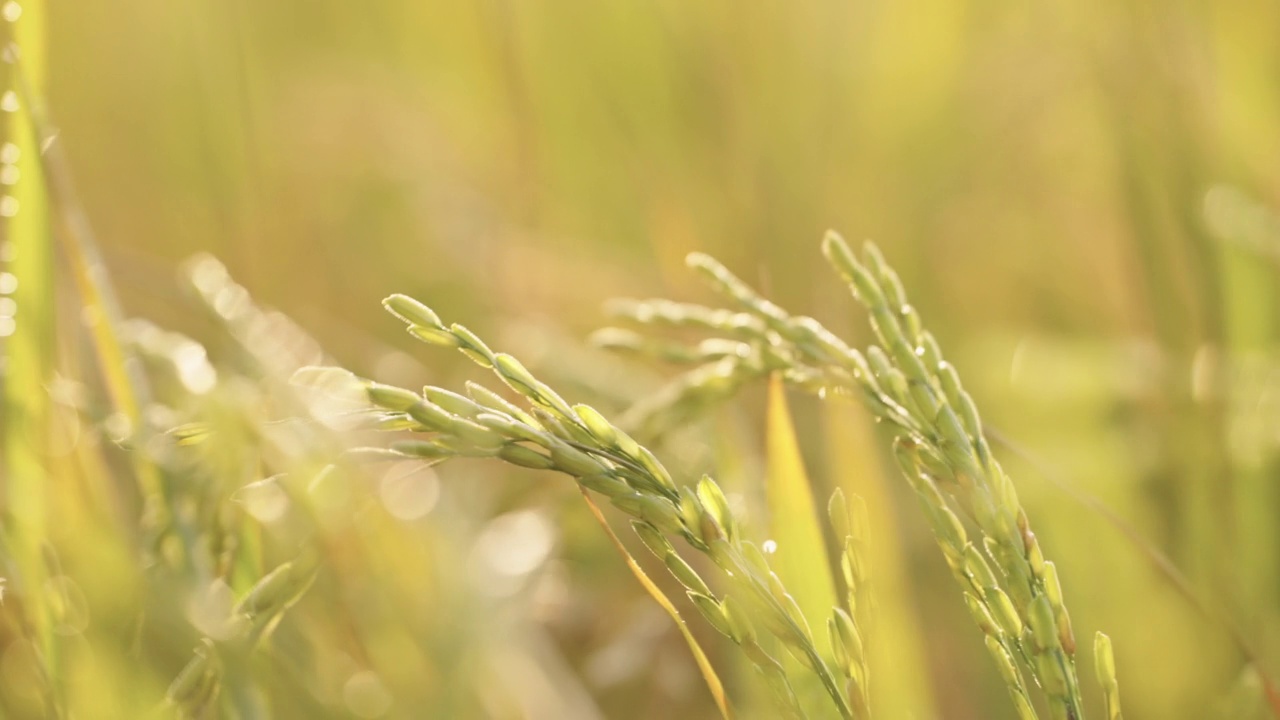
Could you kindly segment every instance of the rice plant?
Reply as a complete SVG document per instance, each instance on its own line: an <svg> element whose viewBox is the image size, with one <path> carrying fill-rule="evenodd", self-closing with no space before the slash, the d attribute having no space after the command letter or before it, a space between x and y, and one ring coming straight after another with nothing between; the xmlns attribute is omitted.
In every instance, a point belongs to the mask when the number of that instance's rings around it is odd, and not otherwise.
<svg viewBox="0 0 1280 720"><path fill-rule="evenodd" d="M734 378L733 384L771 372L821 396L850 395L860 398L877 417L895 428L894 452L904 476L912 487L1002 677L1021 719L1036 718L1032 687L1044 693L1050 718L1078 720L1086 716L1075 660L1076 642L1055 564L1046 558L1011 481L990 448L977 408L909 300L899 279L874 245L868 243L860 259L836 233L828 233L822 251L867 311L878 342L863 352L850 347L811 318L793 316L758 294L711 257L691 254L688 262L713 288L738 306L732 311L660 301L615 303L614 314L641 325L692 327L719 334L692 349L675 348L622 330L606 329L595 336L600 345L704 363L672 384L673 390L652 410L656 415L704 396L707 376ZM1110 639L1099 632L1094 644L1096 666L1110 719L1121 717Z"/></svg>
<svg viewBox="0 0 1280 720"><path fill-rule="evenodd" d="M1275 8L1237 2L1150 7L1098 3L1063 16L1032 4L896 3L311 3L64 3L0 0L0 718L178 718L588 720L639 718L1076 719L1260 720L1280 717L1280 344L1280 216L1275 209ZM833 234L816 253L789 241L823 223L861 226L893 246L852 249ZM610 325L582 342L603 299Z"/></svg>
<svg viewBox="0 0 1280 720"><path fill-rule="evenodd" d="M975 405L909 301L896 274L870 243L859 259L834 232L822 243L825 255L866 307L880 344L858 352L810 318L792 316L756 293L709 256L692 255L688 262L739 309L730 311L658 301L619 304L614 311L640 324L692 327L724 334L691 348L649 343L641 337L612 329L596 335L597 342L700 365L683 376L650 407L654 418L722 396L752 377L773 373L821 395L855 394L897 431L894 448L901 470L914 491L1021 720L1038 718L1033 692L1038 688L1051 719L1084 720L1085 707L1075 660L1076 642L1056 567L1045 555L1012 483L991 450ZM570 404L509 354L496 352L463 325L444 323L432 309L407 296L393 295L384 304L417 340L458 351L493 373L527 404L522 409L481 385L468 385L468 397L431 385L421 393L361 380L381 427L429 435L391 444L395 455L439 461L452 457L491 457L517 466L562 471L630 516L636 533L687 591L696 608L718 630L743 648L787 716L801 716L803 708L782 665L759 644L756 627L764 629L820 680L840 717L870 718L862 634L852 616L865 576L843 494L831 497L832 527L846 549L842 561L852 593L847 607L836 607L828 622L831 654L820 651L809 622L755 543L747 539L717 484L707 476L694 483L678 483L653 453L590 406ZM1108 718L1122 717L1109 637L1099 633L1094 643L1099 683L1104 691ZM728 588L717 593L693 569L670 540L677 539L711 558ZM336 372L317 369L299 377L304 382Z"/></svg>
<svg viewBox="0 0 1280 720"><path fill-rule="evenodd" d="M406 439L389 445L394 455L437 461L453 457L485 457L528 468L558 471L572 476L583 490L600 495L632 519L632 527L641 540L685 589L692 604L713 627L740 647L770 690L778 711L787 717L805 717L809 699L799 697L774 648L784 648L824 689L837 717L870 718L861 635L850 612L854 606L834 607L827 623L830 651L821 645L793 595L784 586L758 545L747 538L716 481L706 475L694 483L679 483L653 453L588 405L571 405L511 355L495 351L462 324L445 324L432 309L404 295L393 295L384 302L388 310L406 323L409 334L429 344L455 349L494 374L527 405L519 407L483 385L469 383L466 395L430 385L420 393L362 380L369 401L382 410L375 421L381 428L429 434L429 439ZM832 498L831 515L842 537L850 537L844 563L852 569L861 567L851 528L853 521L842 494ZM706 555L721 573L728 588L714 591L685 558L689 548ZM317 368L299 373L297 381L331 387L336 369ZM725 717L731 712L713 670L703 660L702 671ZM682 553L672 541L681 540L688 548ZM693 652L702 653L690 636Z"/></svg>

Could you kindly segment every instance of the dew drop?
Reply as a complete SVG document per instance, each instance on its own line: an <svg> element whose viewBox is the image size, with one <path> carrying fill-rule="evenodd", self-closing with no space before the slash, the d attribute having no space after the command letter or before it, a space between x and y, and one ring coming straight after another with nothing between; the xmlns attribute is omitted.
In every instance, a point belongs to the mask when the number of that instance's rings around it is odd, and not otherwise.
<svg viewBox="0 0 1280 720"><path fill-rule="evenodd" d="M22 14L22 8L20 4L13 0L9 0L0 9L0 13L7 22L14 22L20 18Z"/></svg>
<svg viewBox="0 0 1280 720"><path fill-rule="evenodd" d="M762 551L766 554L771 554L775 553L777 549L777 544L775 540L770 539L764 541L761 547Z"/></svg>
<svg viewBox="0 0 1280 720"><path fill-rule="evenodd" d="M0 216L7 217L15 217L19 209L19 204L17 199L9 195L5 195L0 200Z"/></svg>
<svg viewBox="0 0 1280 720"><path fill-rule="evenodd" d="M7 112L16 112L20 107L17 95L14 91L10 90L4 93L0 98L0 110Z"/></svg>
<svg viewBox="0 0 1280 720"><path fill-rule="evenodd" d="M7 272L0 272L0 294L13 294L16 290L18 286L18 279L14 274ZM11 244L5 243L4 249L8 249ZM0 257L5 254L2 248L0 250Z"/></svg>

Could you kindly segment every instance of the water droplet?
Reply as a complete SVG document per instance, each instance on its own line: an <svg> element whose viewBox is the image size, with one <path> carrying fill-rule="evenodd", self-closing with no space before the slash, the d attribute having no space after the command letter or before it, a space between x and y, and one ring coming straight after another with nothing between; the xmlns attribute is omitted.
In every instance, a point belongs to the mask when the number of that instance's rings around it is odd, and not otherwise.
<svg viewBox="0 0 1280 720"><path fill-rule="evenodd" d="M0 317L0 337L7 337L12 335L16 329L16 323L13 317L3 316L5 317Z"/></svg>
<svg viewBox="0 0 1280 720"><path fill-rule="evenodd" d="M0 148L0 163L11 164L17 163L21 155L21 150L17 145L11 142L6 142Z"/></svg>
<svg viewBox="0 0 1280 720"><path fill-rule="evenodd" d="M13 0L10 0L3 5L0 13L7 22L14 22L20 18L22 14L22 10L21 5Z"/></svg>
<svg viewBox="0 0 1280 720"><path fill-rule="evenodd" d="M771 554L775 553L777 549L777 544L775 540L770 539L764 541L761 547L762 551L766 554Z"/></svg>
<svg viewBox="0 0 1280 720"><path fill-rule="evenodd" d="M13 298L9 297L0 297L0 317L7 317L11 318L16 316L17 304Z"/></svg>
<svg viewBox="0 0 1280 720"><path fill-rule="evenodd" d="M7 272L0 272L0 294L13 294L16 290L18 286L18 279L14 274ZM3 251L0 251L0 255L2 255ZM6 246L10 244L6 243Z"/></svg>
<svg viewBox="0 0 1280 720"><path fill-rule="evenodd" d="M17 199L9 195L5 195L0 200L0 216L7 217L14 217L18 213L19 207L19 203Z"/></svg>
<svg viewBox="0 0 1280 720"><path fill-rule="evenodd" d="M20 107L17 95L14 91L10 90L4 93L0 98L0 110L7 112L16 112Z"/></svg>

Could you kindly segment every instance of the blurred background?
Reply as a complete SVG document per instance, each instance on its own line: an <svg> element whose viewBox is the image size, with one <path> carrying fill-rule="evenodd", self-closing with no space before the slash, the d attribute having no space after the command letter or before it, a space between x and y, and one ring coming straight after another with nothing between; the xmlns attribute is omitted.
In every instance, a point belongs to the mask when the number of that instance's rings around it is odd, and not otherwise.
<svg viewBox="0 0 1280 720"><path fill-rule="evenodd" d="M478 375L463 358L414 343L378 305L390 292L407 292L525 359L568 397L618 412L661 382L659 369L617 361L583 342L612 296L711 300L683 265L689 251L709 252L793 313L813 315L850 340L868 342L866 322L817 249L825 229L878 242L1005 445L1001 451L1049 556L1057 560L1080 639L1102 628L1112 635L1129 718L1260 718L1263 679L1280 667L1280 219L1280 7L1252 2L718 2L207 0L82 0L26 6L43 23L42 95L125 314L192 337L207 347L218 385L178 378L170 425L208 416L211 406L263 425L286 415L270 397L283 371L251 357L305 330L335 362L388 383L455 385ZM714 710L674 626L636 585L564 479L466 462L424 471L414 467L353 471L321 520L333 560L276 632L297 662L265 662L263 701L276 717L712 718ZM869 496L887 626L881 633L884 718L1013 718L998 677L877 432L853 409L830 410L797 395L792 410L812 477L823 488L842 484ZM177 608L141 632L129 556L84 554L116 526L107 521L48 532L92 612L67 643L69 696L82 717L123 716L158 699L200 641L197 606L217 600L215 567L176 576ZM761 471L764 395L756 388L654 446L684 478L710 468L749 505ZM237 330L201 301L227 282L215 265L185 265L194 254L213 255L258 304L293 318L289 331ZM49 711L22 662L39 644L0 634L0 694L15 717ZM51 339L45 387L99 387L83 343ZM37 458L48 478L90 477L128 467L85 403L88 419L65 421L102 445L103 468ZM300 461L257 452L221 475L225 493ZM746 666L725 673L731 696L751 697ZM734 650L699 629L718 660L735 669ZM83 334L64 302L58 339ZM133 324L131 332L163 356L173 348ZM226 580L237 595L263 566ZM301 339L296 365L314 361L316 349Z"/></svg>

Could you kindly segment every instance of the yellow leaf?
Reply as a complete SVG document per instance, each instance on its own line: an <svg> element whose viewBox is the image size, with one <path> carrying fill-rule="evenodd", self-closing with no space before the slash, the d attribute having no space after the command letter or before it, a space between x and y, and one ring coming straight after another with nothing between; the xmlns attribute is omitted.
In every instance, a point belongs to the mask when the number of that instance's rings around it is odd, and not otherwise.
<svg viewBox="0 0 1280 720"><path fill-rule="evenodd" d="M599 508L584 489L582 494L593 515L605 531L633 574L648 593L671 617L684 637L692 653L707 686L723 718L730 720L732 715L722 683L704 652L676 608L656 584L650 579L613 531Z"/></svg>
<svg viewBox="0 0 1280 720"><path fill-rule="evenodd" d="M770 379L767 424L767 456L766 489L769 512L769 538L777 545L770 562L812 626L823 627L836 601L835 586L820 523L821 518L799 449L781 378L776 375Z"/></svg>

